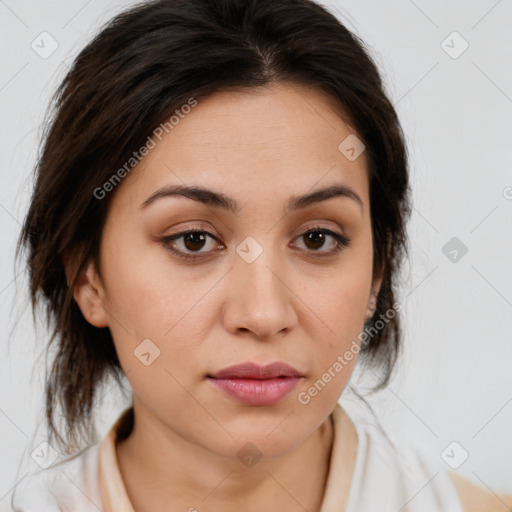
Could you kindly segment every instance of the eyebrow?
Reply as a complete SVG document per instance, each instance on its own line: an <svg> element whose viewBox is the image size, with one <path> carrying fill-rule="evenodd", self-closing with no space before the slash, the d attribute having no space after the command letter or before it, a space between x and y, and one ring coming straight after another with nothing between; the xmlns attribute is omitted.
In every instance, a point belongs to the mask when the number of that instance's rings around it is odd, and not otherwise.
<svg viewBox="0 0 512 512"><path fill-rule="evenodd" d="M240 207L236 200L224 194L205 188L198 186L174 185L168 185L157 190L153 193L141 204L140 208L144 209L159 199L167 197L179 196L188 198L206 205L224 209L235 214L239 212ZM292 196L289 200L285 209L285 214L305 208L311 205L337 197L349 198L359 204L362 211L363 207L363 202L359 195L351 188L344 184L336 184L299 196Z"/></svg>

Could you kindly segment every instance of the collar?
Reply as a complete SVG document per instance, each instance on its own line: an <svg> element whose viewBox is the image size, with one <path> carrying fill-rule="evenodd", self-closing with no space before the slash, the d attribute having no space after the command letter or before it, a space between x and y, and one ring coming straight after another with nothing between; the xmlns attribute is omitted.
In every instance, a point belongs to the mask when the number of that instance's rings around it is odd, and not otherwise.
<svg viewBox="0 0 512 512"><path fill-rule="evenodd" d="M118 463L116 451L116 444L117 440L121 440L129 434L133 426L133 421L134 415L132 406L122 412L120 416L101 443L99 449L98 461L99 465L99 481L101 498L103 506L103 512L116 512L121 510L124 512L135 512L133 507L129 499L123 482Z"/></svg>
<svg viewBox="0 0 512 512"><path fill-rule="evenodd" d="M99 482L101 498L103 506L103 512L135 512L126 491L119 468L116 451L116 442L128 436L133 428L134 414L133 405L123 411L99 446L98 458L99 468ZM334 428L334 436L328 475L321 511L330 510L333 505L340 502L339 489L335 482L339 467L343 448L341 438L342 434L343 410L338 402L330 415Z"/></svg>

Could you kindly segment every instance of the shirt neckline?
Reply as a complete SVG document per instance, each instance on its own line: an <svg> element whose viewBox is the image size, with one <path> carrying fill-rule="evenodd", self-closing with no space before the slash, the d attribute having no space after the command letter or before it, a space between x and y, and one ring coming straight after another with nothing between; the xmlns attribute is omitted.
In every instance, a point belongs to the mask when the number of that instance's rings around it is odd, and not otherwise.
<svg viewBox="0 0 512 512"><path fill-rule="evenodd" d="M104 512L115 512L119 510L126 512L135 512L132 504L129 499L119 468L116 450L116 442L129 434L133 425L133 405L122 412L101 443L98 452L98 472L100 493ZM345 512L351 512L353 507L352 503L355 498L355 483L360 476L362 460L362 436L358 424L340 404L337 402L330 416L334 427L332 447L327 480L323 497L319 512L329 512L339 509L342 495L336 480L341 468L341 456L343 451L341 426L344 412L354 427L356 434L356 454L346 505Z"/></svg>
<svg viewBox="0 0 512 512"><path fill-rule="evenodd" d="M342 462L342 453L345 448L343 444L342 435L343 412L347 416L348 420L354 428L356 435L356 454L352 469L351 481L346 499L344 512L351 512L355 511L355 503L357 488L357 483L361 477L364 452L364 437L359 425L352 415L348 413L346 408L337 403L334 408L331 414L334 426L334 434L329 471L322 503L319 512L330 512L340 510L341 504L343 497L337 478L341 472Z"/></svg>

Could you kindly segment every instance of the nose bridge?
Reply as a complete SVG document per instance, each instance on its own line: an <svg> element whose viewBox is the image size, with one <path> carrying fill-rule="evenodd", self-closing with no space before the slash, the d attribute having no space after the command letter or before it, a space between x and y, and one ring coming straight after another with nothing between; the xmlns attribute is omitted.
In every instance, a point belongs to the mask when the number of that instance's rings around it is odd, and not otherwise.
<svg viewBox="0 0 512 512"><path fill-rule="evenodd" d="M270 236L260 242L250 235L237 246L235 259L233 264L231 281L234 289L231 298L231 302L228 306L230 327L235 330L242 328L252 330L258 337L264 337L290 327L293 317L293 311L290 296L291 291L285 286L284 265L281 261L279 251L274 250Z"/></svg>
<svg viewBox="0 0 512 512"><path fill-rule="evenodd" d="M283 272L283 265L279 260L279 256L272 245L271 238L269 235L264 241L261 236L258 242L253 236L248 236L237 246L236 250L237 256L235 260L235 265L237 273L237 278L246 283L247 288L252 291L251 296L257 298L270 300L274 300L277 298L284 299L283 292L283 285L279 279L275 275Z"/></svg>

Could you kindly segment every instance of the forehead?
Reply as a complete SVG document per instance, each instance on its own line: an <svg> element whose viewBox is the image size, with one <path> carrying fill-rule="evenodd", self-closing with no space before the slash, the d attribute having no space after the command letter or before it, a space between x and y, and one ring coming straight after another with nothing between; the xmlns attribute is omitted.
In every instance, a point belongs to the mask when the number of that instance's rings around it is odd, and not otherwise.
<svg viewBox="0 0 512 512"><path fill-rule="evenodd" d="M340 148L342 142L355 136L353 129L344 120L343 111L324 93L311 87L296 85L275 84L269 87L237 91L222 91L197 100L197 105L180 116L168 133L164 131L160 139L153 137L155 145L117 188L114 200L136 208L154 191L166 185L198 185L220 191L242 203L272 197L272 204L286 202L294 195L300 195L334 183L343 183L356 191L366 205L368 201L367 161L364 152L357 159L349 159Z"/></svg>

